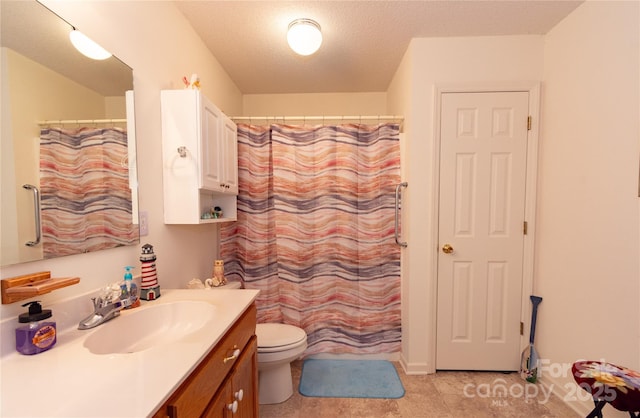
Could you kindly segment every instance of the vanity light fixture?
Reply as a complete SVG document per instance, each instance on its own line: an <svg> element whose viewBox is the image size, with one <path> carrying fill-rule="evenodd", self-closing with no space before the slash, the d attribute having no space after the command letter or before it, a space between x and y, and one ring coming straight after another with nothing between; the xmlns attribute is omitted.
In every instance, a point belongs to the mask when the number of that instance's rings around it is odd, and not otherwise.
<svg viewBox="0 0 640 418"><path fill-rule="evenodd" d="M293 21L289 24L287 36L287 40L289 45L293 51L300 55L307 56L316 52L322 44L322 35L320 26L316 21L305 18L301 18Z"/></svg>
<svg viewBox="0 0 640 418"><path fill-rule="evenodd" d="M113 55L81 32L74 28L69 35L71 42L78 51L89 58L96 60L104 60L109 58Z"/></svg>

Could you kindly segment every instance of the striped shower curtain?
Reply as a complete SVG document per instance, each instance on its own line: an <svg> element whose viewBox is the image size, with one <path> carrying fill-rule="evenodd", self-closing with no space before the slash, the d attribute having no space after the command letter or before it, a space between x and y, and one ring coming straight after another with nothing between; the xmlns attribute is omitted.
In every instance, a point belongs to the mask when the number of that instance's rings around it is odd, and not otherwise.
<svg viewBox="0 0 640 418"><path fill-rule="evenodd" d="M364 125L347 124L336 126L303 126L273 125L269 127L238 125L239 171L238 221L221 227L221 255L225 262L225 272L228 278L242 280L247 288L261 289L257 302L259 322L281 322L299 326L307 332L309 345L306 354L329 353L378 354L399 351L401 335L400 310L400 251L394 240L394 189L400 178L399 128L397 124Z"/></svg>
<svg viewBox="0 0 640 418"><path fill-rule="evenodd" d="M44 258L56 256L76 254L138 243L138 233L132 222L132 197L129 184L127 134L125 130L118 128L92 128L85 127L74 129L46 128L41 130L40 141L40 175L42 238Z"/></svg>

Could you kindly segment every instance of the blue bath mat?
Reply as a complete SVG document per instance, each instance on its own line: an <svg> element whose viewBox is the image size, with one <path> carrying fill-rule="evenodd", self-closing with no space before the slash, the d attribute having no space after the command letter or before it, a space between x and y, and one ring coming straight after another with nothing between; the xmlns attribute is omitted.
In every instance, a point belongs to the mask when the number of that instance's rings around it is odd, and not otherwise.
<svg viewBox="0 0 640 418"><path fill-rule="evenodd" d="M312 397L363 398L402 398L405 392L395 367L391 362L382 360L342 360L308 359L304 361L300 380L299 391L302 395Z"/></svg>

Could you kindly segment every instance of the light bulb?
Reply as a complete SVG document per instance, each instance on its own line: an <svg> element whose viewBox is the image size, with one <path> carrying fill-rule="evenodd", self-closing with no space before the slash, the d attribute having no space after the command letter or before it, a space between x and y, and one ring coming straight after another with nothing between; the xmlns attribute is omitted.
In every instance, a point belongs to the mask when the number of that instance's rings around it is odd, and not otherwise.
<svg viewBox="0 0 640 418"><path fill-rule="evenodd" d="M316 52L322 44L322 35L320 25L316 22L310 19L297 19L290 23L287 35L287 40L291 49L299 55L307 56Z"/></svg>
<svg viewBox="0 0 640 418"><path fill-rule="evenodd" d="M70 39L75 48L84 55L92 59L97 60L103 60L107 59L113 55L107 51L85 35L81 32L75 29L70 32Z"/></svg>

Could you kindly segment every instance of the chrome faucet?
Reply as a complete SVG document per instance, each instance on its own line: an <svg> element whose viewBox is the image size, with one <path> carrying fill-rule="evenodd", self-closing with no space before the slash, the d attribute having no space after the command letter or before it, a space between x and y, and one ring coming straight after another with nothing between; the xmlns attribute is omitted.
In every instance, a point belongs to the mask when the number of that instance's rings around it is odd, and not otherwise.
<svg viewBox="0 0 640 418"><path fill-rule="evenodd" d="M106 301L101 298L91 298L94 308L94 312L80 322L78 326L79 331L93 328L106 322L120 315L121 310L133 304L136 300L136 296L130 296L110 302L111 301Z"/></svg>

